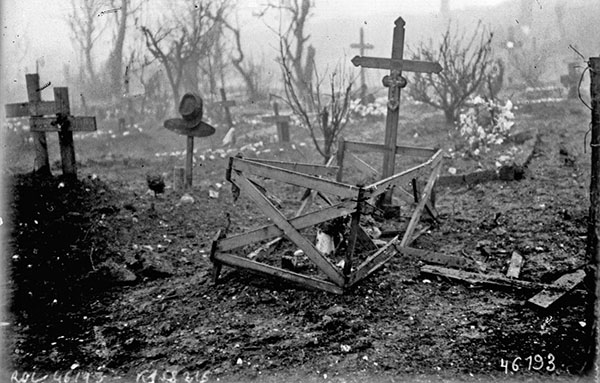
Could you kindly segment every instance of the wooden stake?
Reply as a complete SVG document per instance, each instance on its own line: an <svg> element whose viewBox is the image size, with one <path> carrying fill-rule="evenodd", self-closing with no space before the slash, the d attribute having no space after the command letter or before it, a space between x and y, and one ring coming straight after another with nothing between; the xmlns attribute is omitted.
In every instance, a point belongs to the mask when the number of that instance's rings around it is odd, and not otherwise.
<svg viewBox="0 0 600 383"><path fill-rule="evenodd" d="M186 180L185 187L191 190L193 175L192 177L193 163L194 136L187 136L186 162L185 169L185 176Z"/></svg>
<svg viewBox="0 0 600 383"><path fill-rule="evenodd" d="M600 377L600 354L597 349L600 339L600 335L598 331L598 322L600 318L600 271L600 248L599 244L600 234L600 113L600 57L591 57L589 63L591 80L590 91L592 112L591 117L591 168L590 201L588 228L588 238L587 249L589 265L586 281L590 294L586 318L590 331L591 347L589 361L587 367L591 370L595 363L596 382Z"/></svg>
<svg viewBox="0 0 600 383"><path fill-rule="evenodd" d="M34 173L46 176L51 176L47 146L47 142L45 133L32 131L31 133L33 138L35 151ZM28 98L30 104L36 103L41 101L41 96L39 74L35 73L36 74L26 74L26 82Z"/></svg>

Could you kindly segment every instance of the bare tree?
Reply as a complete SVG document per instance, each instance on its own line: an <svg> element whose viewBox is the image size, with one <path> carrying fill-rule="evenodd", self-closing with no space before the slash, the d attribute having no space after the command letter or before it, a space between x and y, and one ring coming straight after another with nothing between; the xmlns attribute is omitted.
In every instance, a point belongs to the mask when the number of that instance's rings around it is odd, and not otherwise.
<svg viewBox="0 0 600 383"><path fill-rule="evenodd" d="M246 89L247 96L250 101L255 101L261 98L259 92L260 86L260 82L259 67L252 61L244 63L246 57L242 48L241 35L239 26L235 27L226 20L222 20L224 27L232 33L235 46L235 53L231 53L231 61L233 66L243 79Z"/></svg>
<svg viewBox="0 0 600 383"><path fill-rule="evenodd" d="M270 2L258 16L262 16L270 10L278 10L281 14L278 34L281 41L283 39L284 55L290 68L294 73L294 77L295 87L300 94L307 94L310 82L311 83L314 70L312 66L314 61L315 53L314 47L307 45L311 35L305 34L306 25L311 15L311 11L314 7L314 3L309 0L281 0L277 2ZM287 25L287 28L283 29L283 25Z"/></svg>
<svg viewBox="0 0 600 383"><path fill-rule="evenodd" d="M329 94L322 89L322 82L315 68L314 61L311 66L314 71L315 81L305 84L307 91L303 94L298 88L298 83L292 72L293 68L286 57L286 51L282 40L280 50L281 58L280 63L283 76L285 95L283 100L300 120L301 124L308 130L316 149L326 162L332 155L335 143L348 122L348 117L352 95L353 80L346 76L339 66L329 77ZM322 136L322 143L319 141Z"/></svg>
<svg viewBox="0 0 600 383"><path fill-rule="evenodd" d="M197 91L198 87L198 71L202 63L206 63L206 52L210 51L214 41L214 34L219 22L214 21L220 19L219 13L225 12L226 4L225 0L220 2L200 2L196 4L190 4L181 14L172 9L169 18L160 20L159 25L153 30L148 26L141 26L141 30L145 38L146 46L152 57L161 64L171 88L175 108L178 105L184 79L189 79L186 85Z"/></svg>
<svg viewBox="0 0 600 383"><path fill-rule="evenodd" d="M113 45L107 61L106 66L111 94L120 96L123 93L124 51L128 27L128 23L132 17L141 7L142 3L141 1L136 4L131 0L111 0L111 4L114 17L115 30L113 38Z"/></svg>
<svg viewBox="0 0 600 383"><path fill-rule="evenodd" d="M98 17L103 7L102 0L71 0L72 10L67 19L68 25L71 30L74 42L80 50L83 60L82 60L87 73L86 79L93 83L97 82L97 75L92 55L92 51L96 42L106 25L103 21L104 19Z"/></svg>
<svg viewBox="0 0 600 383"><path fill-rule="evenodd" d="M492 65L492 58L491 54L493 34L486 31L479 22L471 37L467 38L464 31L461 35L449 26L443 35L441 43L436 47L431 40L428 45L421 44L412 54L412 59L439 62L444 69L440 74L415 74L413 79L409 84L408 92L415 100L420 101L442 110L448 123L456 122L460 109L468 98L483 86L488 72Z"/></svg>

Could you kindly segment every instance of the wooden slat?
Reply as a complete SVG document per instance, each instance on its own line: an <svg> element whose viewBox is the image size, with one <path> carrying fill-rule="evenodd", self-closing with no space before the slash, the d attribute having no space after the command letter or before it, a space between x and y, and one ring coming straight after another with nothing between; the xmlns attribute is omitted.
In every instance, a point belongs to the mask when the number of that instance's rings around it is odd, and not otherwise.
<svg viewBox="0 0 600 383"><path fill-rule="evenodd" d="M533 297L528 300L529 303L542 308L547 309L567 293L573 289L584 280L586 274L584 270L577 270L576 272L570 273L562 276L552 283L550 287L560 289L563 291L551 290L545 289Z"/></svg>
<svg viewBox="0 0 600 383"><path fill-rule="evenodd" d="M408 225L401 242L401 246L409 246L412 240L412 235L415 228L420 219L422 212L426 205L428 201L436 181L441 169L441 163L438 163L434 170L430 176L418 203L414 210Z"/></svg>
<svg viewBox="0 0 600 383"><path fill-rule="evenodd" d="M402 145L396 145L396 155L402 155L416 157L430 157L434 155L438 150L434 148L422 147L417 147Z"/></svg>
<svg viewBox="0 0 600 383"><path fill-rule="evenodd" d="M368 174L376 176L380 173L374 168L364 161L352 153L348 153L348 157L357 167L360 170Z"/></svg>
<svg viewBox="0 0 600 383"><path fill-rule="evenodd" d="M345 149L350 152L357 153L369 153L378 152L383 153L389 150L382 144L362 142L349 141L345 140Z"/></svg>
<svg viewBox="0 0 600 383"><path fill-rule="evenodd" d="M494 181L499 179L499 175L497 171L493 170L485 170L481 171L477 171L472 173L456 175L449 175L441 176L438 181L438 186L442 187L451 186L459 186L476 184L490 181Z"/></svg>
<svg viewBox="0 0 600 383"><path fill-rule="evenodd" d="M321 255L312 243L299 233L279 210L272 205L249 180L239 174L234 170L231 175L234 181L256 204L259 209L276 225L282 230L284 235L286 236L301 249L315 264L320 269L338 286L344 286L344 279L339 270L326 258Z"/></svg>
<svg viewBox="0 0 600 383"><path fill-rule="evenodd" d="M514 251L511 256L511 260L507 271L506 276L510 278L519 278L520 271L523 264L523 257L518 252Z"/></svg>
<svg viewBox="0 0 600 383"><path fill-rule="evenodd" d="M389 150L382 144L371 143L351 141L345 141L347 150L356 153L368 153L377 152L384 153ZM438 151L434 148L409 146L405 145L396 145L396 155L402 155L418 157L431 157Z"/></svg>
<svg viewBox="0 0 600 383"><path fill-rule="evenodd" d="M396 250L402 254L418 258L420 260L427 263L431 263L446 267L455 268L476 272L481 271L481 267L474 261L467 258L439 253L429 250L418 249L414 248L397 246Z"/></svg>
<svg viewBox="0 0 600 383"><path fill-rule="evenodd" d="M37 102L33 102L17 103L9 104L5 105L6 116L7 118L36 116L53 115L59 112L64 113L68 113L61 110L57 110L56 106L54 101L39 101Z"/></svg>
<svg viewBox="0 0 600 383"><path fill-rule="evenodd" d="M288 122L291 120L290 116L286 115L277 115L273 116L263 116L262 119L263 122L278 123L284 122Z"/></svg>
<svg viewBox="0 0 600 383"><path fill-rule="evenodd" d="M501 274L497 273L482 274L478 273L441 267L442 266L426 265L421 268L421 273L431 275L439 276L461 281L476 285L485 285L500 288L508 288L520 290L540 290L547 289L553 291L566 291L567 287L555 286L541 283L508 278Z"/></svg>
<svg viewBox="0 0 600 383"><path fill-rule="evenodd" d="M246 158L245 160L264 164L301 173L307 174L315 176L323 176L332 177L336 175L338 170L338 166L331 166L314 164L293 162L286 162L274 160L258 159L251 158Z"/></svg>
<svg viewBox="0 0 600 383"><path fill-rule="evenodd" d="M396 236L376 252L367 258L351 275L349 279L348 285L351 286L370 275L394 256L397 252L395 246L400 242L400 237Z"/></svg>
<svg viewBox="0 0 600 383"><path fill-rule="evenodd" d="M32 117L30 120L30 125L31 131L38 132L57 132L61 130L60 126L55 124L56 122L56 117ZM91 132L96 130L96 121L95 117L79 117L69 116L68 119L70 123L69 131L86 131Z"/></svg>
<svg viewBox="0 0 600 383"><path fill-rule="evenodd" d="M348 215L353 213L355 209L355 203L351 201L345 201L334 206L323 209L292 218L288 221L294 229L299 230L336 218ZM218 249L222 251L226 251L251 244L256 242L270 239L284 234L282 230L274 224L270 224L253 230L248 232L228 237L219 241Z"/></svg>
<svg viewBox="0 0 600 383"><path fill-rule="evenodd" d="M365 68L369 68L393 70L405 71L421 73L437 73L441 72L442 68L440 64L435 62L418 61L414 60L397 59L363 56L356 56L350 61L356 66L360 66Z"/></svg>
<svg viewBox="0 0 600 383"><path fill-rule="evenodd" d="M324 193L333 194L343 198L356 198L358 191L357 187L311 176L296 172L250 161L235 157L231 165L234 170L245 172L249 175L253 175L276 180L290 184L316 190Z"/></svg>
<svg viewBox="0 0 600 383"><path fill-rule="evenodd" d="M434 156L427 161L408 170L396 174L365 187L367 194L371 199L385 192L393 187L400 187L413 178L418 178L426 172L439 164L442 158L442 152L438 151Z"/></svg>
<svg viewBox="0 0 600 383"><path fill-rule="evenodd" d="M337 294L342 294L344 290L333 283L279 268L254 261L228 253L218 253L214 255L217 262L231 266L242 268L281 278L308 287L310 287L326 291Z"/></svg>

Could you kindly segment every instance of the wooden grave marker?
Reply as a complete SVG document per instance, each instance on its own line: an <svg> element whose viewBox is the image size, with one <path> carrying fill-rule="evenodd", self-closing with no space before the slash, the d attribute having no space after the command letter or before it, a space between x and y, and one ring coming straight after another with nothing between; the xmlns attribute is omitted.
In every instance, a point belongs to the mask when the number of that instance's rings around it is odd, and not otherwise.
<svg viewBox="0 0 600 383"><path fill-rule="evenodd" d="M63 175L77 178L75 152L73 138L73 131L86 131L90 132L96 130L96 117L77 117L71 116L68 91L68 87L54 87L54 101L42 101L39 74L26 74L26 83L29 102L23 103L5 104L6 117L10 118L23 117L29 117L30 129L33 135L36 154L35 158L34 171L41 174L51 175L45 132L58 132L59 140Z"/></svg>
<svg viewBox="0 0 600 383"><path fill-rule="evenodd" d="M289 125L291 118L287 115L279 115L279 106L277 102L273 102L273 108L274 116L265 116L261 118L265 122L270 122L276 124L278 139L279 143L290 142Z"/></svg>
<svg viewBox="0 0 600 383"><path fill-rule="evenodd" d="M224 88L220 88L221 101L216 103L218 105L224 110L226 122L228 127L228 130L225 136L231 135L231 139L229 143L234 146L236 142L235 131L232 116L229 108L237 105L236 104L235 100L227 100L226 92Z"/></svg>
<svg viewBox="0 0 600 383"><path fill-rule="evenodd" d="M359 43L351 43L350 47L355 49L359 49L360 56L365 56L365 50L369 50L374 48L373 44L365 43L364 38L364 30L361 26L360 31L360 38ZM361 91L361 103L366 104L366 97L367 87L365 77L364 68L360 67Z"/></svg>
<svg viewBox="0 0 600 383"><path fill-rule="evenodd" d="M216 131L214 127L202 121L203 111L203 101L200 96L192 93L186 93L182 98L179 107L179 112L183 118L179 118L169 119L164 122L164 127L176 133L187 137L185 168L185 188L191 188L193 181L193 174L192 176L193 164L194 137L205 137L213 135Z"/></svg>
<svg viewBox="0 0 600 383"><path fill-rule="evenodd" d="M385 137L384 144L385 149L384 154L382 175L384 178L389 177L394 174L396 150L399 113L400 91L407 83L406 79L401 75L403 71L426 73L439 73L442 69L439 63L403 59L405 30L405 22L400 16L395 22L393 34L393 38L391 58L385 58L361 56L355 56L351 61L354 65L364 68L385 69L390 70L390 74L385 76L382 81L383 85L389 88L388 92L388 96ZM391 189L380 202L385 205L391 204Z"/></svg>
<svg viewBox="0 0 600 383"><path fill-rule="evenodd" d="M277 161L268 161L231 156L226 178L234 186L233 195L238 196L242 190L270 220L270 224L242 233L229 236L224 232L219 231L212 242L210 258L214 266L214 278L217 282L222 265L244 268L297 283L309 287L340 294L378 269L397 253L397 246L405 247L410 245L417 222L425 207L441 168L442 152L438 149L426 161L417 166L366 186L356 186L324 178L336 176L337 172L331 165L333 158L325 165L300 164ZM379 249L360 226L360 219L368 204L387 191L422 177L426 177L427 181L419 203L413 212L411 220L404 234L399 235ZM282 235L286 237L308 257L326 278L302 274L253 260L251 256L234 255L231 251L264 241L271 241L261 248L279 240ZM350 233L342 267L336 265L316 248L300 231L343 216L351 216ZM288 218L270 200L266 188L258 184L257 178L264 178L310 189L309 197L303 199L302 206L293 217ZM357 240L371 242L367 250L375 252L354 267ZM307 204L316 196L321 197L329 206L304 214Z"/></svg>

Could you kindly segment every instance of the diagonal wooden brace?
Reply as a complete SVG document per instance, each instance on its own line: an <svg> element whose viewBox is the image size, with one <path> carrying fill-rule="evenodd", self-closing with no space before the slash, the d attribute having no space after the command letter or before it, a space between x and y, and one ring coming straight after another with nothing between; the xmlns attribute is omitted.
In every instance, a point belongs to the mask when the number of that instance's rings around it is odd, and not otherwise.
<svg viewBox="0 0 600 383"><path fill-rule="evenodd" d="M398 244L403 247L410 244L415 227L419 220L431 192L438 177L441 168L441 164L439 161L430 176L422 194L421 199L416 207L406 230L401 240L398 235L363 262L350 277L349 284L352 285L368 276L379 268L393 257L397 252L395 248Z"/></svg>
<svg viewBox="0 0 600 383"><path fill-rule="evenodd" d="M344 286L344 278L340 272L327 258L323 257L313 244L300 234L281 212L269 202L266 198L250 181L235 170L231 171L231 178L257 205L272 222L282 230L284 234L304 252L315 264L319 269L325 273L330 280L339 286Z"/></svg>

